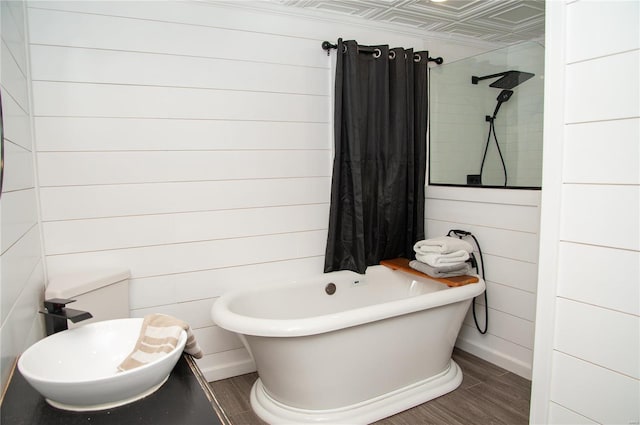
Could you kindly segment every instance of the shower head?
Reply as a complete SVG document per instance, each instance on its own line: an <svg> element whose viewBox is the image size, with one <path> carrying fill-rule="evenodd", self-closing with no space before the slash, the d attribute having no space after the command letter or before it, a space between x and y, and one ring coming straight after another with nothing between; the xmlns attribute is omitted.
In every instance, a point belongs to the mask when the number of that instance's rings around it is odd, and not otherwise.
<svg viewBox="0 0 640 425"><path fill-rule="evenodd" d="M534 76L535 74L527 72L511 70L504 72L481 77L472 76L472 84L478 84L479 81L493 78L502 77L490 84L490 87L500 88L503 89L510 90L521 84Z"/></svg>
<svg viewBox="0 0 640 425"><path fill-rule="evenodd" d="M491 119L495 119L499 110L500 106L505 102L508 101L513 94L513 90L502 90L496 99L498 102L494 111L493 116Z"/></svg>
<svg viewBox="0 0 640 425"><path fill-rule="evenodd" d="M510 90L524 82L533 77L535 74L526 72L518 71L507 71L504 76L491 84L490 83L490 87L492 87Z"/></svg>
<svg viewBox="0 0 640 425"><path fill-rule="evenodd" d="M513 94L513 91L511 90L502 90L496 99L499 103L502 103L508 101Z"/></svg>

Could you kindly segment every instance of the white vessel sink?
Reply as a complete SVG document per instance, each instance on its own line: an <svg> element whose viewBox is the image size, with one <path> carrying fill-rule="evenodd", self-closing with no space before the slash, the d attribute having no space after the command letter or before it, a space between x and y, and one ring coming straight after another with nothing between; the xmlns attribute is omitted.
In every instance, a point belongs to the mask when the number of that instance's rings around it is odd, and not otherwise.
<svg viewBox="0 0 640 425"><path fill-rule="evenodd" d="M64 410L81 411L103 410L130 403L149 395L160 388L179 359L186 341L186 332L183 331L176 348L166 356L152 363L122 372L118 371L117 367L133 349L138 338L143 321L142 317L98 322L57 333L41 340L27 349L18 361L18 368L27 381L53 406Z"/></svg>

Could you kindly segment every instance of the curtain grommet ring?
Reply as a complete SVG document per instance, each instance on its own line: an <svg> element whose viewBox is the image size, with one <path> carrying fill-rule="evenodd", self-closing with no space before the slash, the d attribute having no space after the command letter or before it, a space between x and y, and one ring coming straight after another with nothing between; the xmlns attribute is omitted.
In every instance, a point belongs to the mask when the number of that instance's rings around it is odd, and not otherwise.
<svg viewBox="0 0 640 425"><path fill-rule="evenodd" d="M391 50L389 53L389 59L391 60L395 59L396 55L395 51Z"/></svg>
<svg viewBox="0 0 640 425"><path fill-rule="evenodd" d="M421 61L421 56L417 53L415 53L413 57L414 62L416 62L417 63Z"/></svg>
<svg viewBox="0 0 640 425"><path fill-rule="evenodd" d="M348 49L346 44L343 44L342 47L342 51L343 55L345 52L346 54Z"/></svg>
<svg viewBox="0 0 640 425"><path fill-rule="evenodd" d="M377 59L378 58L381 56L381 50L377 48L375 48L373 53L373 57Z"/></svg>

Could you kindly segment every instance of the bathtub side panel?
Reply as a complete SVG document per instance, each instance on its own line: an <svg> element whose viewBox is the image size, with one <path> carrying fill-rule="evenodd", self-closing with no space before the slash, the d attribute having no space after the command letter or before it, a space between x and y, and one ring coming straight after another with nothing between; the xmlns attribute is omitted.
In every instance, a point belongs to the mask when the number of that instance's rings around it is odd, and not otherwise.
<svg viewBox="0 0 640 425"><path fill-rule="evenodd" d="M337 408L365 401L429 378L444 372L448 367L455 341L471 301L465 301L322 334L302 337L283 338L247 336L247 341L254 355L258 372L266 390L273 399L291 407L316 410Z"/></svg>

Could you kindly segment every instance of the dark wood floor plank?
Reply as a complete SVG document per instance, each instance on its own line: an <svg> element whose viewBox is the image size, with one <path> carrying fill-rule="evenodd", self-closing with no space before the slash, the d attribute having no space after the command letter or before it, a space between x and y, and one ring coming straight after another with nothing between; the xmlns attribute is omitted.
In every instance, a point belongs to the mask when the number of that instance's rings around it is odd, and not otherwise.
<svg viewBox="0 0 640 425"><path fill-rule="evenodd" d="M223 408L228 415L232 415L249 411L252 412L249 399L249 391L250 387L247 389L245 384L246 380L251 378L246 375L242 375L237 377L211 382L210 385ZM257 374L254 373L255 378L254 380L257 379Z"/></svg>
<svg viewBox="0 0 640 425"><path fill-rule="evenodd" d="M252 412L246 412L240 413L231 417L230 419L233 425L269 425L263 421L256 415Z"/></svg>
<svg viewBox="0 0 640 425"><path fill-rule="evenodd" d="M502 409L501 416L509 419L511 423L517 423L524 424L528 423L529 408L530 402L530 386L525 387L520 380L514 380L515 375L509 373L498 377L491 377L481 384L468 390L473 395L472 397L479 402L487 403L493 410Z"/></svg>
<svg viewBox="0 0 640 425"><path fill-rule="evenodd" d="M463 371L463 382L459 388L450 393L416 407L376 422L375 425L516 425L528 423L528 418L531 382L527 380L459 349L454 349L453 358ZM251 409L249 399L250 389L258 376L255 372L248 374L210 383L224 410L234 425L265 425L264 421L260 420Z"/></svg>
<svg viewBox="0 0 640 425"><path fill-rule="evenodd" d="M443 399L448 400L451 404L455 404L454 400L456 397L457 392L455 391L446 395L390 417L383 419L375 423L377 425L395 425L405 423L409 425L423 424L427 425L468 425L469 422L462 415L458 415L451 410L450 406L441 402Z"/></svg>
<svg viewBox="0 0 640 425"><path fill-rule="evenodd" d="M418 407L429 409L438 409L442 411L443 420L438 424L443 424L456 423L481 425L496 424L502 424L509 423L504 421L491 409L487 409L486 406L476 403L473 399L473 395L467 390L457 390ZM472 388L478 388L481 384Z"/></svg>

